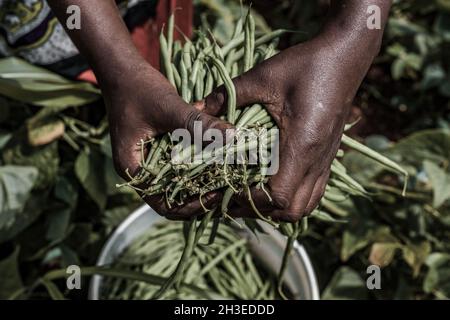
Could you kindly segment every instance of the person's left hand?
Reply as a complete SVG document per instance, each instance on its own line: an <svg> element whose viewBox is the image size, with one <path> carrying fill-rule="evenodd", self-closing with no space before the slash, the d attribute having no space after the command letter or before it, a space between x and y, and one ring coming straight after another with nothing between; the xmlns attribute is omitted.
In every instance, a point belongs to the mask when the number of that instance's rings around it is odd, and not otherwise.
<svg viewBox="0 0 450 320"><path fill-rule="evenodd" d="M252 196L260 212L276 220L287 221L298 221L302 216L310 214L317 206L324 193L329 178L331 164L338 150L351 102L374 57L360 52L350 46L346 47L339 43L331 44L327 38L319 37L311 41L286 50L266 61L234 80L237 93L238 106L245 106L257 103L264 104L280 129L280 148L279 171L269 179L268 188L272 202L262 190L253 187ZM205 99L204 111L212 115L217 115L225 109L227 95L222 86ZM243 194L236 199L241 206L232 214L236 216L247 216L252 211L247 200L247 195ZM378 48L374 47L373 52L377 53Z"/></svg>

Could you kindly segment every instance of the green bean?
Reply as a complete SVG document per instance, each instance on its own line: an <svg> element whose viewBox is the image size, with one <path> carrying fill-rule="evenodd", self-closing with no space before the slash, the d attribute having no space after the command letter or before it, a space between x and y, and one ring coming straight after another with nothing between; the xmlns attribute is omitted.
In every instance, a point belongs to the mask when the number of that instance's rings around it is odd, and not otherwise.
<svg viewBox="0 0 450 320"><path fill-rule="evenodd" d="M272 40L280 38L280 37L289 32L291 32L291 31L284 29L281 29L274 31L262 36L255 41L255 47L258 47L262 45L263 44L271 42Z"/></svg>
<svg viewBox="0 0 450 320"><path fill-rule="evenodd" d="M255 282L258 287L262 287L263 285L261 278L260 279L259 274L253 262L251 255L248 253L247 253L244 258L247 266L251 275L253 275Z"/></svg>
<svg viewBox="0 0 450 320"><path fill-rule="evenodd" d="M241 34L236 37L230 40L226 45L222 47L222 51L224 56L228 55L231 51L239 46L244 42L244 38L245 38L244 34Z"/></svg>
<svg viewBox="0 0 450 320"><path fill-rule="evenodd" d="M232 50L226 57L225 61L225 65L226 69L231 73L229 74L233 74L233 69L235 64L237 64L234 56L235 56L236 53L235 50Z"/></svg>
<svg viewBox="0 0 450 320"><path fill-rule="evenodd" d="M252 16L249 10L249 13L246 20L245 27L245 34L244 57L244 72L246 72L252 68L253 66L254 57L255 41L255 35L254 37L255 29L255 23Z"/></svg>
<svg viewBox="0 0 450 320"><path fill-rule="evenodd" d="M195 97L196 101L199 101L203 99L204 97L204 92L205 80L206 72L203 68L199 73L199 76L198 76L195 88Z"/></svg>
<svg viewBox="0 0 450 320"><path fill-rule="evenodd" d="M162 32L161 31L160 37L161 55L163 63L165 74L170 83L176 88L176 84L174 79L171 61L171 57L169 51L167 41Z"/></svg>
<svg viewBox="0 0 450 320"><path fill-rule="evenodd" d="M174 64L172 62L172 67L174 78L175 83L179 93L181 94L181 78L180 74Z"/></svg>
<svg viewBox="0 0 450 320"><path fill-rule="evenodd" d="M197 277L200 277L207 273L211 269L217 265L215 264L217 264L229 254L238 248L244 246L246 242L245 238L240 240L232 244L213 259L201 270Z"/></svg>
<svg viewBox="0 0 450 320"><path fill-rule="evenodd" d="M182 61L183 61L186 68L186 69L190 71L192 68L191 52L191 48L193 47L191 42L187 42L183 48Z"/></svg>
<svg viewBox="0 0 450 320"><path fill-rule="evenodd" d="M279 40L278 39L274 39L269 45L264 53L263 60L266 60L274 56L277 52L276 48L277 48Z"/></svg>
<svg viewBox="0 0 450 320"><path fill-rule="evenodd" d="M199 242L201 237L203 236L206 229L210 221L216 210L214 208L213 210L209 210L204 216L201 222L200 221L200 226L197 228L194 242L194 246L196 246Z"/></svg>
<svg viewBox="0 0 450 320"><path fill-rule="evenodd" d="M224 56L228 55L231 51L240 45L244 42L244 34L241 33L243 29L243 18L239 19L236 25L234 30L232 39L225 45L222 47L222 51Z"/></svg>
<svg viewBox="0 0 450 320"><path fill-rule="evenodd" d="M169 141L170 139L168 135L165 135L160 142L157 148L156 148L152 158L151 159L148 166L149 170L153 171L156 170L158 163L161 158L161 157L166 150L169 145Z"/></svg>
<svg viewBox="0 0 450 320"><path fill-rule="evenodd" d="M339 177L346 184L362 194L367 194L366 190L355 180L347 174L338 168L334 162L331 166L331 172Z"/></svg>
<svg viewBox="0 0 450 320"><path fill-rule="evenodd" d="M229 255L231 259L229 260L224 258L221 262L225 269L233 278L229 279L232 281L235 280L235 285L234 283L235 288L241 291L241 296L245 299L251 299L252 293L251 288L248 287L248 284L245 278L245 274L244 277L243 277L240 271L243 271L238 267L233 266L231 262L232 260L233 255L232 253Z"/></svg>
<svg viewBox="0 0 450 320"><path fill-rule="evenodd" d="M256 114L251 118L247 121L246 125L248 126L260 122L268 117L270 117L269 113L263 109L263 110Z"/></svg>
<svg viewBox="0 0 450 320"><path fill-rule="evenodd" d="M285 248L280 269L279 270L277 281L278 285L277 284L278 291L281 297L285 300L287 300L287 298L283 292L283 280L284 276L287 266L289 258L292 252L292 249L297 238L299 233L300 227L299 222L298 222L294 224L294 230L292 230L292 234L289 235L287 240L287 244Z"/></svg>
<svg viewBox="0 0 450 320"><path fill-rule="evenodd" d="M343 135L342 139L342 143L355 150L374 160L378 162L395 172L403 174L405 179L402 195L405 196L407 188L409 173L403 168L399 165L388 158L363 145L355 140L345 135Z"/></svg>
<svg viewBox="0 0 450 320"><path fill-rule="evenodd" d="M237 109L236 112L236 119L239 119L241 114L242 114L242 109Z"/></svg>
<svg viewBox="0 0 450 320"><path fill-rule="evenodd" d="M173 12L168 19L167 37L167 41L168 53L169 59L172 59L173 47L173 40L174 28L174 24L175 16Z"/></svg>
<svg viewBox="0 0 450 320"><path fill-rule="evenodd" d="M335 202L342 202L348 199L348 197L340 193L336 193L327 190L324 195L324 198L330 201Z"/></svg>
<svg viewBox="0 0 450 320"><path fill-rule="evenodd" d="M189 229L188 236L186 239L186 244L181 257L178 263L175 271L165 282L158 291L154 294L153 299L158 299L162 297L170 289L180 280L182 276L187 263L190 256L193 250L193 246L195 241L196 233L196 223L197 219L195 218L190 221L189 225Z"/></svg>
<svg viewBox="0 0 450 320"><path fill-rule="evenodd" d="M342 181L337 179L332 178L329 180L329 184L336 187L341 190L352 195L367 197L367 192L364 192L364 193L350 186L346 183Z"/></svg>
<svg viewBox="0 0 450 320"><path fill-rule="evenodd" d="M249 294L250 299L251 298L255 296L258 289L256 283L251 281L254 280L244 272L248 271L249 270L245 270L245 265L242 260L243 260L243 255L247 251L241 250L241 252L239 252L239 256L235 251L231 255L232 262L235 264L237 273L239 274L241 279L247 286Z"/></svg>
<svg viewBox="0 0 450 320"><path fill-rule="evenodd" d="M204 91L204 97L208 96L213 90L214 86L214 79L213 74L210 69L208 71L206 77L206 81ZM208 68L209 69L209 66Z"/></svg>
<svg viewBox="0 0 450 320"><path fill-rule="evenodd" d="M234 195L234 191L233 188L229 187L225 192L222 201L221 206L221 210L222 214L226 215L228 212L228 207L232 197Z"/></svg>
<svg viewBox="0 0 450 320"><path fill-rule="evenodd" d="M285 30L278 30L269 33L255 40L255 47L259 47L261 45L269 42L273 40L274 39L278 38L287 32L289 32ZM243 58L245 53L244 54L244 49L239 49L234 56L234 61L237 61Z"/></svg>
<svg viewBox="0 0 450 320"><path fill-rule="evenodd" d="M163 167L159 172L158 174L152 182L151 184L154 185L158 183L172 168L172 163L168 162L167 164L163 166Z"/></svg>
<svg viewBox="0 0 450 320"><path fill-rule="evenodd" d="M252 198L251 192L249 187L248 184L245 188L246 190L247 198L254 212L258 217L260 219L271 225L276 228L278 228L278 224L271 220L271 219L264 216L261 213L257 208Z"/></svg>
<svg viewBox="0 0 450 320"><path fill-rule="evenodd" d="M218 231L220 224L220 218L214 218L208 242L208 245L212 245L214 243L217 236Z"/></svg>
<svg viewBox="0 0 450 320"><path fill-rule="evenodd" d="M223 85L223 80L219 73L219 72L215 66L212 66L211 71L213 78L215 82L215 87L219 87L219 86Z"/></svg>
<svg viewBox="0 0 450 320"><path fill-rule="evenodd" d="M211 281L219 293L224 296L227 296L227 291L220 282L219 280L218 282L218 277L219 277L217 273L219 273L217 270L213 269L211 270L210 271L210 276L208 277Z"/></svg>
<svg viewBox="0 0 450 320"><path fill-rule="evenodd" d="M192 93L190 90L189 86L188 73L187 68L186 68L184 59L180 61L180 65L181 85L181 91L183 100L188 103L190 102Z"/></svg>
<svg viewBox="0 0 450 320"><path fill-rule="evenodd" d="M204 62L204 59L207 54L211 51L213 47L212 46L207 48L206 48L200 52L194 62L191 72L190 82L194 84L195 83L196 83L198 77L198 73L200 72L201 67Z"/></svg>
<svg viewBox="0 0 450 320"><path fill-rule="evenodd" d="M267 292L270 287L271 283L270 282L266 282L261 289L258 294L255 298L256 301L260 300L264 300L265 297L267 300Z"/></svg>
<svg viewBox="0 0 450 320"><path fill-rule="evenodd" d="M239 67L238 63L233 63L231 70L231 76L234 78L238 76L240 74Z"/></svg>
<svg viewBox="0 0 450 320"><path fill-rule="evenodd" d="M234 124L236 120L235 118L236 102L236 91L233 83L224 65L219 59L215 57L211 57L212 62L217 69L220 75L224 82L227 93L227 120L232 124Z"/></svg>
<svg viewBox="0 0 450 320"><path fill-rule="evenodd" d="M263 108L260 104L256 104L246 110L241 116L236 124L236 127L242 127L248 124L247 123L247 122L260 112Z"/></svg>
<svg viewBox="0 0 450 320"><path fill-rule="evenodd" d="M154 140L151 147L146 159L144 163L144 166L148 166L155 153L155 152L159 145L160 141L161 140Z"/></svg>

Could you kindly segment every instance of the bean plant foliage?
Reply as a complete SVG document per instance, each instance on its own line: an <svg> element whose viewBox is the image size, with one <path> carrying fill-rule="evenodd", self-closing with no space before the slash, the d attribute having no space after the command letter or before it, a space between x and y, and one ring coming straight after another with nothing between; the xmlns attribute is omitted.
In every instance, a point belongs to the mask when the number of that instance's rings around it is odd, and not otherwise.
<svg viewBox="0 0 450 320"><path fill-rule="evenodd" d="M313 260L323 298L332 299L387 298L430 299L448 298L450 294L450 186L449 79L450 5L447 0L429 1L395 1L383 49L363 85L355 102L363 118L350 132L361 142L405 168L410 176L406 196L402 196L402 181L399 176L361 153L347 150L341 161L350 176L370 194L370 199L356 195L345 195L340 201L327 202L321 219L311 220L308 230L299 237ZM86 298L88 283L84 278L81 290L66 291L61 270L70 265L92 266L111 231L142 202L133 190L114 187L123 183L114 172L104 107L98 90L93 86L65 79L49 71L14 58L0 59L0 213L0 298L42 299L55 298ZM252 1L258 33L268 32L268 28L305 31L301 33L285 33L280 47L306 39L319 29L321 21L321 1L302 1L280 0L267 11L267 1ZM212 30L218 43L226 43L241 12L239 1L197 1L197 24ZM366 267L371 264L381 265L382 290L369 291L366 287ZM94 274L100 270L85 268L85 274ZM366 115L373 116L374 123L367 121Z"/></svg>

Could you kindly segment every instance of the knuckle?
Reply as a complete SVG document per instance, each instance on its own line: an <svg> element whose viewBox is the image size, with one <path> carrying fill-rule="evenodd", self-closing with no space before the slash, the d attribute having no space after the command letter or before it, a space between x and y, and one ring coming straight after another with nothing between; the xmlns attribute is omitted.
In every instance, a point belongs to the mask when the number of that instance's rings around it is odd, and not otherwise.
<svg viewBox="0 0 450 320"><path fill-rule="evenodd" d="M205 110L207 113L214 114L218 113L224 106L226 102L226 94L224 86L221 86L212 92L205 100Z"/></svg>
<svg viewBox="0 0 450 320"><path fill-rule="evenodd" d="M305 210L305 211L303 215L307 217L310 216L317 206L318 205L312 205L308 206Z"/></svg>
<svg viewBox="0 0 450 320"><path fill-rule="evenodd" d="M290 194L284 190L272 189L271 195L273 204L280 209L285 210L289 208L291 202L290 197L291 199Z"/></svg>
<svg viewBox="0 0 450 320"><path fill-rule="evenodd" d="M320 147L322 143L320 138L318 135L314 134L310 133L312 134L306 134L303 139L302 143L307 150L314 150Z"/></svg>
<svg viewBox="0 0 450 320"><path fill-rule="evenodd" d="M185 129L186 129L191 132L193 132L194 128L194 125L196 121L201 121L201 119L202 113L199 111L195 109L191 109L193 110L190 110L186 113L184 123Z"/></svg>

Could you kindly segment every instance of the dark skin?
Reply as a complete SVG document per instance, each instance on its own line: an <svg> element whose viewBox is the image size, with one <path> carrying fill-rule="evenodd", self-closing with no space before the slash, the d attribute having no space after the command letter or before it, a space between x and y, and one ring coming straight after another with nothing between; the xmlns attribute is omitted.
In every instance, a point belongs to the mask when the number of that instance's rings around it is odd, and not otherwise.
<svg viewBox="0 0 450 320"><path fill-rule="evenodd" d="M309 41L287 49L234 80L237 92L237 100L240 107L255 103L261 103L265 105L280 129L280 171L269 180L268 186L273 202L262 191L252 190L253 198L259 210L277 220L288 221L297 221L315 209L324 193L329 176L331 163L337 152L351 103L374 58L378 53L392 0L333 0L328 21L318 36ZM214 117L223 112L227 97L223 88L219 88L195 108L182 101L175 90L160 73L143 60L135 48L113 0L94 1L90 0L47 0L61 21L65 21L67 6L75 4L81 8L82 18L82 29L68 31L72 39L93 68L106 101L110 124L114 161L118 174L127 179L126 168L133 174L139 171L140 151L136 144L142 139L148 139L181 127L192 131L194 120L202 121L204 129L213 128L223 129L230 126ZM161 197L144 198L158 213L172 219L185 219L202 212L200 202L194 199L184 206L168 209ZM367 25L367 7L374 4L381 8L382 30L368 30ZM237 196L233 215L247 217L250 210L245 196ZM220 200L221 193L210 193L203 199L207 207Z"/></svg>

